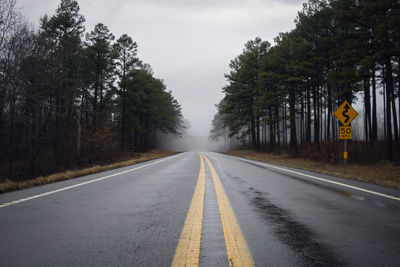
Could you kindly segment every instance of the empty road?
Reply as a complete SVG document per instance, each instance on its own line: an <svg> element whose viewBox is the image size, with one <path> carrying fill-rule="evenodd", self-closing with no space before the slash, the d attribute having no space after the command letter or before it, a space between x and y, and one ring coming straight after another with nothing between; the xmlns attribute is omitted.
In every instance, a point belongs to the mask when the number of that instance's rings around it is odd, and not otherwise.
<svg viewBox="0 0 400 267"><path fill-rule="evenodd" d="M179 266L184 265L217 266L400 266L400 191L367 184L279 166L241 159L210 152L187 152L170 157L35 188L0 195L0 266Z"/></svg>

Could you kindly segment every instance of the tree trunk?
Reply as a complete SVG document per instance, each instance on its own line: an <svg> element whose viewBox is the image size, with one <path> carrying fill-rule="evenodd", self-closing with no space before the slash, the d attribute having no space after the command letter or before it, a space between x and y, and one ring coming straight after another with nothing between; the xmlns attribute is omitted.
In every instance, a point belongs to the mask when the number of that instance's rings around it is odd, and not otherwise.
<svg viewBox="0 0 400 267"><path fill-rule="evenodd" d="M283 117L282 122L282 126L283 132L282 130L283 136L282 135L283 139L283 145L286 146L287 142L287 136L286 138L287 133L286 124L287 119L286 108L286 104L284 100L282 103Z"/></svg>
<svg viewBox="0 0 400 267"><path fill-rule="evenodd" d="M98 94L99 83L98 80L100 78L96 77L96 80L94 88L93 108L93 131L95 131L96 127L97 110ZM98 76L97 74L96 76Z"/></svg>
<svg viewBox="0 0 400 267"><path fill-rule="evenodd" d="M14 145L14 132L15 112L15 99L14 101L15 96L15 92L13 89L11 93L13 95L9 96L10 102L9 120L8 141L8 179L13 179L13 165Z"/></svg>
<svg viewBox="0 0 400 267"><path fill-rule="evenodd" d="M275 107L275 113L276 133L275 133L277 136L277 145L278 149L277 153L280 154L280 144L281 146L280 137L280 130L279 123L280 125L279 112L279 104L276 104Z"/></svg>
<svg viewBox="0 0 400 267"><path fill-rule="evenodd" d="M252 145L254 150L257 150L256 139L256 133L255 120L252 115L250 118L250 136Z"/></svg>
<svg viewBox="0 0 400 267"><path fill-rule="evenodd" d="M256 149L259 150L260 148L260 118L258 115L256 118Z"/></svg>
<svg viewBox="0 0 400 267"><path fill-rule="evenodd" d="M126 63L124 59L123 63L123 70L121 82L122 96L122 117L121 138L121 149L123 148L125 136L126 128L126 112L127 90L125 85L126 79ZM125 50L124 52L124 57L125 59Z"/></svg>
<svg viewBox="0 0 400 267"><path fill-rule="evenodd" d="M328 82L327 88L328 106L327 123L327 132L326 137L327 135L327 140L330 141L331 124L332 112L332 94L331 90L332 90L331 86Z"/></svg>
<svg viewBox="0 0 400 267"><path fill-rule="evenodd" d="M391 93L393 90L393 82L392 71L392 67L390 59L387 59L385 63L386 70L385 72L386 94L386 118L387 140L387 159L392 162L393 158L392 147L393 143L392 139L392 135L391 108Z"/></svg>
<svg viewBox="0 0 400 267"><path fill-rule="evenodd" d="M397 120L397 115L394 91L394 86L392 86L390 94L391 95L392 113L393 119L394 135L394 139L397 144L399 143L399 136Z"/></svg>
<svg viewBox="0 0 400 267"><path fill-rule="evenodd" d="M383 127L384 131L384 140L387 141L387 110L386 99L387 89L386 83L383 83L383 105L384 123ZM386 80L386 72L384 68L383 69L383 77L385 77L384 79Z"/></svg>
<svg viewBox="0 0 400 267"><path fill-rule="evenodd" d="M302 145L304 142L304 135L305 137L304 130L304 118L305 112L304 101L304 97L302 93L300 93L301 100L300 101L301 105L300 110L301 108L300 117L300 141Z"/></svg>
<svg viewBox="0 0 400 267"><path fill-rule="evenodd" d="M306 142L309 143L311 142L311 99L310 92L310 88L308 85L307 91L307 95L306 99L307 103L307 113L306 130Z"/></svg>
<svg viewBox="0 0 400 267"><path fill-rule="evenodd" d="M122 90L122 109L122 121L121 138L121 149L123 148L125 136L126 128L126 90L123 85Z"/></svg>
<svg viewBox="0 0 400 267"><path fill-rule="evenodd" d="M295 94L295 90L293 84L291 84L289 90L289 109L290 109L289 113L290 119L290 146L296 148L296 157L297 155L297 141L296 122L295 102L296 97Z"/></svg>
<svg viewBox="0 0 400 267"><path fill-rule="evenodd" d="M314 143L317 147L318 152L320 150L319 133L319 108L318 104L319 102L317 93L318 89L317 86L313 86L313 98L314 116Z"/></svg>
<svg viewBox="0 0 400 267"><path fill-rule="evenodd" d="M272 153L274 152L275 138L275 134L273 118L273 113L272 106L270 106L269 109L269 123L270 133L269 131L270 137L270 152Z"/></svg>
<svg viewBox="0 0 400 267"><path fill-rule="evenodd" d="M372 107L372 123L371 140L376 141L377 141L377 127L378 129L377 122L377 108L376 89L375 70L375 68L373 68L372 75L372 102L373 100Z"/></svg>
<svg viewBox="0 0 400 267"><path fill-rule="evenodd" d="M365 141L367 142L371 140L369 140L371 129L371 117L370 90L369 77L365 77L363 85L364 85L364 121L365 137Z"/></svg>

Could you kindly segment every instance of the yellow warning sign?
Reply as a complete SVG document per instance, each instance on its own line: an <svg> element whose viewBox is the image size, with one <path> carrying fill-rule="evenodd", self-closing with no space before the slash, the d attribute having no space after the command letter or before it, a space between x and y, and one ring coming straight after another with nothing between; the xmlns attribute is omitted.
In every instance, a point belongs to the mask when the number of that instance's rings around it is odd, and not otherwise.
<svg viewBox="0 0 400 267"><path fill-rule="evenodd" d="M340 126L339 129L339 135L340 139L349 140L353 139L352 138L352 127L350 126Z"/></svg>
<svg viewBox="0 0 400 267"><path fill-rule="evenodd" d="M358 115L357 111L355 111L347 101L344 101L334 113L334 114L338 119L341 123L342 125L346 126L350 125L350 124Z"/></svg>

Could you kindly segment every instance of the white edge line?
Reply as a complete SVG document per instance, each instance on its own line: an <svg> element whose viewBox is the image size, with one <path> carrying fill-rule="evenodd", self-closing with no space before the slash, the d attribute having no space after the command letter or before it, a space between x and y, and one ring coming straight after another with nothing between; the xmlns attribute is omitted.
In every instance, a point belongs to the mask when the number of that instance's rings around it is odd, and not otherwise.
<svg viewBox="0 0 400 267"><path fill-rule="evenodd" d="M115 176L133 171L149 166L156 164L169 159L173 158L175 156L172 156L150 163L134 168L124 171L106 176L98 178L88 181L73 185L61 188L51 191L27 197L21 199L8 202L1 204L0 207L1 208L13 205L27 201L49 195L67 190L78 187L96 182L110 178Z"/></svg>
<svg viewBox="0 0 400 267"><path fill-rule="evenodd" d="M313 179L333 184L349 188L367 193L383 197L394 200L400 201L400 198L398 197L393 196L377 192L362 188L345 184L343 183L337 182L330 180L302 173L271 165L265 163L261 163L256 161L252 161L250 160L228 155L220 154L226 157L230 157L236 159L247 162L254 163L265 166L269 168L271 168L281 170L287 172L292 173L303 176Z"/></svg>

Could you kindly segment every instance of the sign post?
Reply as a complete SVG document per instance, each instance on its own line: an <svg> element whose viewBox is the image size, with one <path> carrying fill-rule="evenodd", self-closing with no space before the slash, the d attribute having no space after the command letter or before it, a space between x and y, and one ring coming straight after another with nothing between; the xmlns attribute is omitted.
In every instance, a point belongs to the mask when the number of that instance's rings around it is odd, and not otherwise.
<svg viewBox="0 0 400 267"><path fill-rule="evenodd" d="M348 146L347 141L352 139L352 127L348 125L352 124L351 123L358 115L357 111L355 111L347 101L344 101L334 113L334 114L342 125L342 126L339 127L339 138L344 141L344 156L343 154L344 162L344 174L345 176L347 172Z"/></svg>

